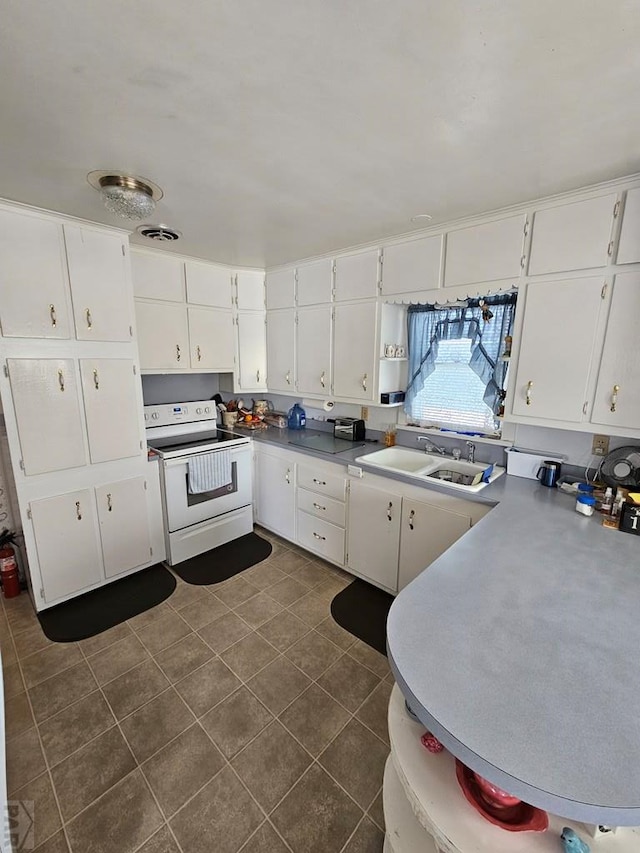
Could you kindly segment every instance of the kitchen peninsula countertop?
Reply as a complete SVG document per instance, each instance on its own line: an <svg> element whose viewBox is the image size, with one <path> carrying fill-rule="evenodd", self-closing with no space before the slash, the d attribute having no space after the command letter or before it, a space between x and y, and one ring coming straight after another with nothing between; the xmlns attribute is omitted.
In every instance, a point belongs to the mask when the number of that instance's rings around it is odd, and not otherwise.
<svg viewBox="0 0 640 853"><path fill-rule="evenodd" d="M397 596L387 624L389 659L398 684L415 714L455 756L487 779L532 804L571 819L611 825L640 825L640 537L601 527L599 516L588 518L575 512L575 498L531 480L505 475L479 493L464 495L465 499L493 503L496 507ZM309 454L346 465L357 457L380 448L379 444L360 447L341 455ZM307 453L288 444L287 429L278 436L262 435L257 439ZM419 481L356 463L372 473L416 485ZM431 483L424 487L451 495L454 491Z"/></svg>

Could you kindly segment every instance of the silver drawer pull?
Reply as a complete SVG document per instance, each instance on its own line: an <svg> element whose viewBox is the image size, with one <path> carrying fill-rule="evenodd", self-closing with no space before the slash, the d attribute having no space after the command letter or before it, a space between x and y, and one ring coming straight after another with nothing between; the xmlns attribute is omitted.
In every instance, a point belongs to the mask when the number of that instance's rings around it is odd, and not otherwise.
<svg viewBox="0 0 640 853"><path fill-rule="evenodd" d="M364 391L367 391L367 386L368 374L365 373L362 378L362 387Z"/></svg>
<svg viewBox="0 0 640 853"><path fill-rule="evenodd" d="M313 532L314 539L315 538L319 540L326 541L326 537L318 534L315 532Z"/></svg>
<svg viewBox="0 0 640 853"><path fill-rule="evenodd" d="M94 386L96 390L99 390L99 381L98 370L94 368L93 373Z"/></svg>
<svg viewBox="0 0 640 853"><path fill-rule="evenodd" d="M196 347L197 359L199 361L201 361L201 350L200 346L198 346Z"/></svg>
<svg viewBox="0 0 640 853"><path fill-rule="evenodd" d="M52 328L57 326L57 318L55 306L54 304L50 304L49 306L49 310Z"/></svg>
<svg viewBox="0 0 640 853"><path fill-rule="evenodd" d="M80 502L76 500L75 504L76 508L76 516L78 521L82 520L82 515L81 511Z"/></svg>
<svg viewBox="0 0 640 853"><path fill-rule="evenodd" d="M179 361L181 360L181 349L179 344L176 344L176 360Z"/></svg>
<svg viewBox="0 0 640 853"><path fill-rule="evenodd" d="M412 531L414 529L414 525L413 521L415 516L415 511L411 510L409 517L409 526Z"/></svg>
<svg viewBox="0 0 640 853"><path fill-rule="evenodd" d="M60 391L64 392L65 388L65 383L63 370L61 369L60 369L56 372L58 373L58 377L59 387Z"/></svg>
<svg viewBox="0 0 640 853"><path fill-rule="evenodd" d="M285 378L287 385L289 385L291 384L291 380L290 376L291 372L289 371L286 372Z"/></svg>
<svg viewBox="0 0 640 853"><path fill-rule="evenodd" d="M313 503L313 507L319 510L326 511L326 507L323 506L315 502Z"/></svg>
<svg viewBox="0 0 640 853"><path fill-rule="evenodd" d="M387 510L387 517L389 521L392 521L392 513L393 503L389 502Z"/></svg>
<svg viewBox="0 0 640 853"><path fill-rule="evenodd" d="M322 481L315 478L313 478L313 482L316 484L325 486L327 485L326 481Z"/></svg>
<svg viewBox="0 0 640 853"><path fill-rule="evenodd" d="M89 308L87 308L85 312L87 326L89 330L90 329L92 328L92 318L91 313Z"/></svg>
<svg viewBox="0 0 640 853"><path fill-rule="evenodd" d="M113 508L112 503L112 497L111 493L107 493L107 507L109 512L111 512Z"/></svg>

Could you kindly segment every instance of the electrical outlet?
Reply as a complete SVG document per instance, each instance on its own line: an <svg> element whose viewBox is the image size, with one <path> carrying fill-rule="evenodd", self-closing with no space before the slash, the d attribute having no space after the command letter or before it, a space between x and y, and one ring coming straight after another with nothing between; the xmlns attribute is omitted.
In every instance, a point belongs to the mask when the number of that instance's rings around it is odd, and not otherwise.
<svg viewBox="0 0 640 853"><path fill-rule="evenodd" d="M596 456L606 456L609 452L609 444L610 440L609 436L603 435L594 435L592 445L592 454Z"/></svg>
<svg viewBox="0 0 640 853"><path fill-rule="evenodd" d="M361 406L361 411L360 415L361 419L366 421L368 419L369 413L369 408L366 406Z"/></svg>

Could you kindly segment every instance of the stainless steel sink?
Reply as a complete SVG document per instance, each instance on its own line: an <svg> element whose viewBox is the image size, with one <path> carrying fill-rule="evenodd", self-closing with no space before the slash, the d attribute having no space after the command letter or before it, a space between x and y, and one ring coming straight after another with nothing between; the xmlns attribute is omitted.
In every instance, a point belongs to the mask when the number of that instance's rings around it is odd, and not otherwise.
<svg viewBox="0 0 640 853"><path fill-rule="evenodd" d="M490 466L483 462L472 463L443 456L436 456L408 448L392 447L357 457L355 461L364 463L424 481L429 479L457 490L474 493L481 490L505 473L505 468L494 465L487 482L483 481L483 475Z"/></svg>

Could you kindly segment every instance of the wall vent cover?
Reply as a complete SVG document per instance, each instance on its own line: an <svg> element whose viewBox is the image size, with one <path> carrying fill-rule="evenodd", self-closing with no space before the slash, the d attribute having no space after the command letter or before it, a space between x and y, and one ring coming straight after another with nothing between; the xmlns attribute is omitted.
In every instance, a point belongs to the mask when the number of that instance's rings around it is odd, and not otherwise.
<svg viewBox="0 0 640 853"><path fill-rule="evenodd" d="M137 228L137 232L143 236L152 240L169 242L178 240L181 236L181 232L164 225L142 225Z"/></svg>

